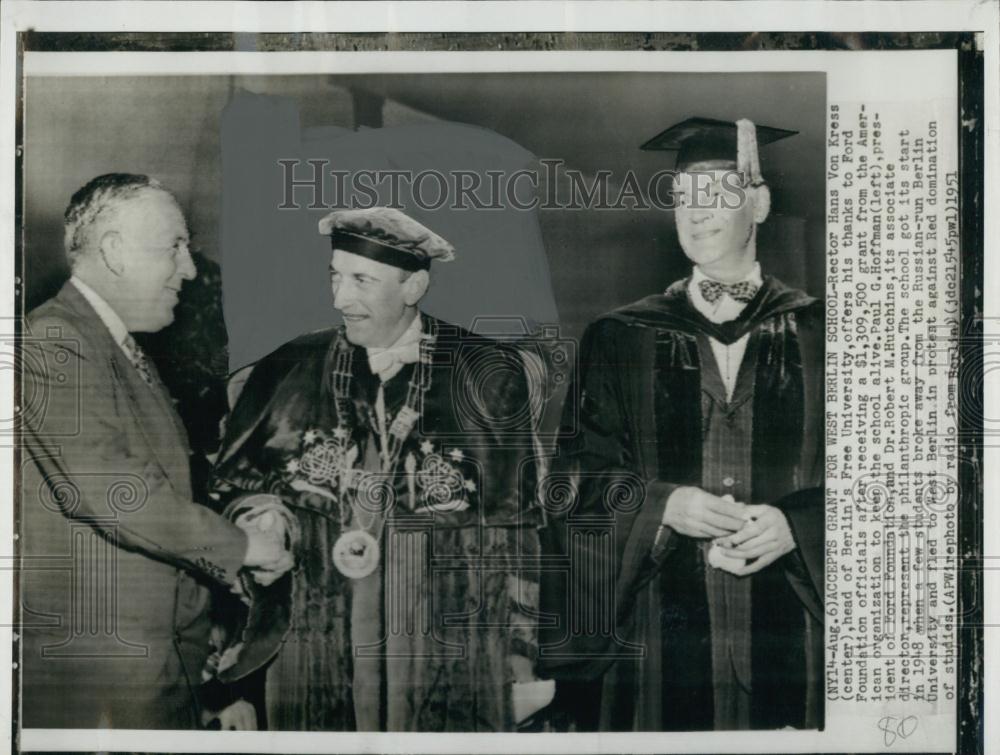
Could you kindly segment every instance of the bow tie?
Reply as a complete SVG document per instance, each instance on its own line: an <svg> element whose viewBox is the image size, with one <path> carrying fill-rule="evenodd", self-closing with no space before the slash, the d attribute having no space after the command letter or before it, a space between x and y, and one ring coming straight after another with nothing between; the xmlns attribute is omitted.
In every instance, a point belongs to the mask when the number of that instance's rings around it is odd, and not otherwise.
<svg viewBox="0 0 1000 755"><path fill-rule="evenodd" d="M750 281L743 281L732 284L727 284L712 280L704 279L699 282L699 287L702 297L710 304L716 303L724 294L728 294L733 300L744 303L750 302L758 292L760 285Z"/></svg>
<svg viewBox="0 0 1000 755"><path fill-rule="evenodd" d="M368 361L371 372L379 377L382 382L389 380L406 364L418 362L420 356L420 337L415 339L383 349L379 348L367 348Z"/></svg>

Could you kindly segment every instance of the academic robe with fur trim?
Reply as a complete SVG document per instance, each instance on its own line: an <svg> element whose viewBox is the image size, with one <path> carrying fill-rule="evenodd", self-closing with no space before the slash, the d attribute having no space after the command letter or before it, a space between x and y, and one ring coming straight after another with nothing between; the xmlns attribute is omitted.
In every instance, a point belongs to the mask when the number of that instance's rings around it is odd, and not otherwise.
<svg viewBox="0 0 1000 755"><path fill-rule="evenodd" d="M566 412L547 497L552 518L543 545L555 566L543 574L542 611L559 619L541 633L541 671L559 680L562 703L578 711L580 727L616 730L686 730L822 726L823 695L823 308L819 301L766 276L762 288L735 321L714 325L695 309L687 295L688 280L600 318L587 329L575 389L581 410ZM708 541L692 539L660 525L668 496L685 484L748 503L767 503L783 509L798 548L751 577L738 578L706 564ZM728 398L708 338L728 344L750 334L733 395Z"/></svg>
<svg viewBox="0 0 1000 755"><path fill-rule="evenodd" d="M416 370L427 369L420 416L402 444L390 474L382 473L376 404L379 381L370 371L364 349L348 343L341 327L306 335L278 349L255 366L229 419L215 474L215 489L224 502L244 493L262 491L278 494L297 514L303 534L291 578L291 627L268 672L266 702L271 730L497 731L514 729L511 688L518 665L533 660L536 642L533 614L537 609L538 526L542 509L535 505L536 474L526 375L518 351L423 315L422 364L409 364L383 385L387 428L399 417ZM365 579L349 579L336 569L330 552L341 533L359 524L371 526L371 510L390 512L380 539L380 569ZM351 515L350 503L357 490L345 489L337 469L347 459L351 468L371 473L368 501L378 505Z"/></svg>

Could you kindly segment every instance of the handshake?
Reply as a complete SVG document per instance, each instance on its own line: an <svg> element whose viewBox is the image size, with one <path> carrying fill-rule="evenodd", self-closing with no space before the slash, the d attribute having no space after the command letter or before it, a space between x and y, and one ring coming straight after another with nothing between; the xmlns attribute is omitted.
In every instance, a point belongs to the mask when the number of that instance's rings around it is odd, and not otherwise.
<svg viewBox="0 0 1000 755"><path fill-rule="evenodd" d="M255 581L262 586L270 585L290 570L295 564L293 552L299 538L298 522L294 514L288 510L277 496L266 494L256 494L237 500L227 508L226 515L247 534L248 546L243 565L249 568Z"/></svg>

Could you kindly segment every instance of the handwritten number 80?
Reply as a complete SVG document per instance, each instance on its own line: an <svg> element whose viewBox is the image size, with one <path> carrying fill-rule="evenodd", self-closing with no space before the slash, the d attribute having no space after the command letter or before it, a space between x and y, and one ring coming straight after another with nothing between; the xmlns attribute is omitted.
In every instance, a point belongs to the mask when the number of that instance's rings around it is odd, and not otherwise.
<svg viewBox="0 0 1000 755"><path fill-rule="evenodd" d="M902 718L898 718L893 716L888 716L880 719L878 723L879 730L883 732L884 738L884 743L887 747L893 745L897 739L905 739L912 735L916 729L918 724L918 718L915 716L907 716Z"/></svg>

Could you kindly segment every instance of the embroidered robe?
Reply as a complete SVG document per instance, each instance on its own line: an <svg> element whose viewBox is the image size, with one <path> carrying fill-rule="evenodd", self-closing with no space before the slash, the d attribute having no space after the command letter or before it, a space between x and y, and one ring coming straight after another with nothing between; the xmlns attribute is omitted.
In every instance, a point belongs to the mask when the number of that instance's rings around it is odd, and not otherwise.
<svg viewBox="0 0 1000 755"><path fill-rule="evenodd" d="M416 419L399 444L389 469L382 460L383 441L375 408L380 380L370 372L364 349L348 343L341 327L308 334L282 347L256 365L230 417L215 473L215 489L224 502L247 492L274 492L297 513L302 530L297 569L285 580L291 593L291 626L267 674L266 705L271 730L499 731L514 729L510 687L518 661L534 660L537 599L538 534L542 510L535 504L536 472L528 388L521 358L516 350L423 315L424 340L420 363L407 365L383 386L387 428L391 428L417 386ZM363 579L349 579L336 569L330 553L342 532L367 525L382 547L377 572ZM381 529L371 522L378 515L385 521Z"/></svg>

